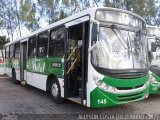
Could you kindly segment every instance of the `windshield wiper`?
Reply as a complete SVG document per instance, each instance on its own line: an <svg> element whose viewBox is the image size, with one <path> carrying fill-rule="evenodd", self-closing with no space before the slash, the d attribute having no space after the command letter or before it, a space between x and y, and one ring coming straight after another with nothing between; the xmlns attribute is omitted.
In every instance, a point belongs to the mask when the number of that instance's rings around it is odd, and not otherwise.
<svg viewBox="0 0 160 120"><path fill-rule="evenodd" d="M127 49L128 48L129 49L129 45L126 43L124 36L122 35L121 31L118 28L116 25L113 25L111 26L112 31L116 34L116 36L119 38L120 41L120 40L124 47ZM117 29L115 30L115 29ZM117 30L117 31L116 31ZM120 37L119 37L120 36Z"/></svg>
<svg viewBox="0 0 160 120"><path fill-rule="evenodd" d="M131 38L129 32L128 30L127 42L128 50L128 55L130 59L130 47L129 43L130 41L131 42ZM132 49L131 47L131 52L133 52ZM131 43L130 43L130 44L131 44Z"/></svg>
<svg viewBox="0 0 160 120"><path fill-rule="evenodd" d="M128 47L128 56L130 59L130 44L129 46L130 39L129 30L128 33L127 39L126 41L123 35L116 25L112 25L111 28L112 30L116 35L118 38L118 35L119 34L121 38L122 39L119 38L122 43L125 47L127 49ZM115 29L116 29L118 31L116 32ZM117 35L117 32L119 33ZM122 40L123 40L123 41L122 42Z"/></svg>

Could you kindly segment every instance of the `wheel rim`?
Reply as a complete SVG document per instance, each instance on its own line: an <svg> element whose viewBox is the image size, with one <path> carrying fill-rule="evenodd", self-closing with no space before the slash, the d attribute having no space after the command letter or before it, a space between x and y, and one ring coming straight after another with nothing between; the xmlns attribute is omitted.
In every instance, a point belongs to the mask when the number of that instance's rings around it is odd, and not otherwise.
<svg viewBox="0 0 160 120"><path fill-rule="evenodd" d="M58 86L55 82L52 86L52 89L51 89L53 97L55 98L58 97Z"/></svg>

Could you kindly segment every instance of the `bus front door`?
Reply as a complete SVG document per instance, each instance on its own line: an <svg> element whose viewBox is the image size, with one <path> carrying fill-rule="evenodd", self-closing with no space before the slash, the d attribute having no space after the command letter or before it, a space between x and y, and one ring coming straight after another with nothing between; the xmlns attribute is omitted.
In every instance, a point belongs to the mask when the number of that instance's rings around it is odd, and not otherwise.
<svg viewBox="0 0 160 120"><path fill-rule="evenodd" d="M85 60L87 61L87 59L86 59L84 60L85 49L84 42L86 38L86 31L87 27L86 26L88 22L83 22L83 23L69 27L67 30L67 38L65 44L65 65L65 82L64 86L65 90L64 89L65 98L70 98L75 101L81 103L79 104L83 104L83 100L85 100L86 91L85 82L85 73L84 73L86 68L85 67Z"/></svg>

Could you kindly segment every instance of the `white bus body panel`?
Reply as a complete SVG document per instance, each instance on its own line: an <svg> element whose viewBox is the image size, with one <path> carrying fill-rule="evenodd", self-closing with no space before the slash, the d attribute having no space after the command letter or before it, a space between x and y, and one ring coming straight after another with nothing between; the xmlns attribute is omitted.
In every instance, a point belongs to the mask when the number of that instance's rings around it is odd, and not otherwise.
<svg viewBox="0 0 160 120"><path fill-rule="evenodd" d="M0 67L0 75L4 75L5 73L5 67Z"/></svg>
<svg viewBox="0 0 160 120"><path fill-rule="evenodd" d="M28 84L35 87L40 89L46 91L46 87L47 77L46 75L39 74L37 73L27 72L27 84Z"/></svg>
<svg viewBox="0 0 160 120"><path fill-rule="evenodd" d="M60 78L58 78L59 83L60 85L61 93L61 97L64 97L64 79Z"/></svg>
<svg viewBox="0 0 160 120"><path fill-rule="evenodd" d="M76 25L84 22L89 20L89 16L84 16L86 17L82 17L78 19L77 19L65 24L66 28L68 28L68 27Z"/></svg>
<svg viewBox="0 0 160 120"><path fill-rule="evenodd" d="M16 80L19 80L20 82L20 70L15 69L16 75Z"/></svg>
<svg viewBox="0 0 160 120"><path fill-rule="evenodd" d="M27 72L28 71L24 70L24 80L28 81L27 80Z"/></svg>
<svg viewBox="0 0 160 120"><path fill-rule="evenodd" d="M10 68L5 68L5 70L6 74L10 77L12 77L12 73L11 75L12 69Z"/></svg>
<svg viewBox="0 0 160 120"><path fill-rule="evenodd" d="M24 78L26 78L27 84L28 84L35 87L45 91L48 89L46 89L47 79L47 75L38 74L38 73L25 72L26 74ZM61 97L64 97L64 79L60 78L58 78L59 83L60 85L61 93Z"/></svg>

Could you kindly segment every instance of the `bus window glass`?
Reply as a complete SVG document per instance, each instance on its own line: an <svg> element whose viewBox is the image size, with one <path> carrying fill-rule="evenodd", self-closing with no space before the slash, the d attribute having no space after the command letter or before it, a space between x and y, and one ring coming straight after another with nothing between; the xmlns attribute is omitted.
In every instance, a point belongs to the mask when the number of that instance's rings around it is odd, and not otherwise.
<svg viewBox="0 0 160 120"><path fill-rule="evenodd" d="M9 58L9 46L7 46L5 50L5 58Z"/></svg>
<svg viewBox="0 0 160 120"><path fill-rule="evenodd" d="M48 32L46 32L38 36L38 46L37 44L38 48L37 50L39 51L37 51L38 53L37 52L38 57L43 57L47 55L48 39Z"/></svg>
<svg viewBox="0 0 160 120"><path fill-rule="evenodd" d="M28 55L28 57L35 57L36 55L36 36L32 37L29 39Z"/></svg>
<svg viewBox="0 0 160 120"><path fill-rule="evenodd" d="M51 37L50 35L51 39L50 42L49 55L52 56L63 56L64 52L64 46L65 32L65 28L63 27L61 28L57 28L59 29L53 30L51 32Z"/></svg>
<svg viewBox="0 0 160 120"><path fill-rule="evenodd" d="M15 52L14 55L15 53L15 58L20 58L20 43L16 43L15 46Z"/></svg>
<svg viewBox="0 0 160 120"><path fill-rule="evenodd" d="M10 53L10 58L13 58L14 56L14 45L15 44L11 45L9 49Z"/></svg>

